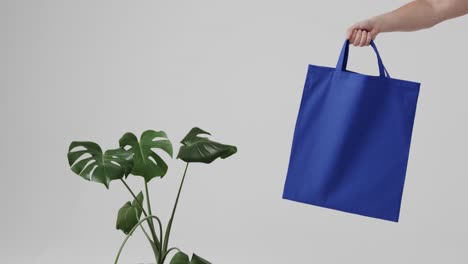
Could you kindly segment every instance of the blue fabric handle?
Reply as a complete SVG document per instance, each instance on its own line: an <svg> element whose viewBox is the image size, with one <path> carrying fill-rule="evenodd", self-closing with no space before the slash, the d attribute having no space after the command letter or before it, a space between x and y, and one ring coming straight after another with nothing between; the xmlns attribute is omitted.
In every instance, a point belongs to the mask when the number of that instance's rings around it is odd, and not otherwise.
<svg viewBox="0 0 468 264"><path fill-rule="evenodd" d="M342 71L346 71L347 61L348 61L349 47L349 40L346 40L341 51L339 59L337 64L336 69ZM381 57L373 40L370 43L370 44L374 50L377 56L378 63L379 69L379 73L381 77L386 77L390 78L390 76L388 72L383 64Z"/></svg>

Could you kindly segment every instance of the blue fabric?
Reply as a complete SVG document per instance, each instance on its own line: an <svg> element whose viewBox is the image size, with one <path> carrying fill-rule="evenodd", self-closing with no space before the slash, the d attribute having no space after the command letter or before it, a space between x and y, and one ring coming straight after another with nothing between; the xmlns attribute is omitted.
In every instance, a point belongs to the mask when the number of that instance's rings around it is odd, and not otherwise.
<svg viewBox="0 0 468 264"><path fill-rule="evenodd" d="M355 73L346 70L349 47L348 40L343 46L336 68L309 65L308 71L294 134L289 166L282 198L356 214L398 222L414 120L420 84L415 82L394 79L390 77L373 41L371 45L376 53L380 76L372 76Z"/></svg>

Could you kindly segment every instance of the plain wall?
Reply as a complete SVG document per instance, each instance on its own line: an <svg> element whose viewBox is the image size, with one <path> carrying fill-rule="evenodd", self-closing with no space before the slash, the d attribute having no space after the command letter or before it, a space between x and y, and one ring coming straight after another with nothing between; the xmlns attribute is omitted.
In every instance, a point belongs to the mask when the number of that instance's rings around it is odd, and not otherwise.
<svg viewBox="0 0 468 264"><path fill-rule="evenodd" d="M208 165L195 164L190 167L174 225L171 243L189 253L195 252L216 264L267 263L468 263L468 173L467 160L468 138L467 104L468 16L445 22L429 30L412 33L381 34L376 41L384 62L392 77L422 82L399 224L281 200L295 122L308 64L335 66L348 25L358 20L399 7L402 1L273 1L269 0L207 1L73 1L1 0L0 5L0 159L1 177L0 258L2 263L112 263L124 236L115 226L117 210L131 198L120 182L113 182L107 191L103 185L85 181L70 171L66 159L68 145L73 140L94 140L106 148L117 147L120 136L128 131L138 134L147 129L166 130L176 150L182 137L195 125L213 133L213 139L238 146L239 152L231 158ZM180 160L170 160L168 176L150 182L153 210L167 222L184 166ZM141 232L137 232L128 243L119 263L129 264L153 262L151 250ZM377 74L375 56L370 48L352 48L349 68L362 73ZM134 177L128 181L135 190L142 190L142 179Z"/></svg>

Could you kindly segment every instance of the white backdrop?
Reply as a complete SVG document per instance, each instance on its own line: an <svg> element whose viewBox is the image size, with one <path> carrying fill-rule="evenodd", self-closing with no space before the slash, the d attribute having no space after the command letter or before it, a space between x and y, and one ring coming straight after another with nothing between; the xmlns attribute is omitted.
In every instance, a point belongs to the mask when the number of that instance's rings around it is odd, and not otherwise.
<svg viewBox="0 0 468 264"><path fill-rule="evenodd" d="M0 119L1 217L0 257L3 263L111 263L124 236L114 228L117 209L131 197L118 182L113 182L109 191L102 185L84 181L69 170L66 159L67 146L73 140L95 140L105 148L115 147L121 135L128 130L139 134L146 129L165 130L177 149L179 141L192 126L199 126L213 133L214 139L238 146L239 152L231 158L208 165L191 165L176 218L172 243L189 253L196 252L217 264L268 263L468 263L468 191L468 170L466 164L468 143L466 65L468 58L468 17L446 22L432 29L414 33L393 33L380 35L376 42L391 76L422 82L400 220L398 224L281 200L295 120L308 64L335 66L347 27L357 20L393 9L401 5L400 1L263 1L258 0L218 1L71 1L1 0L0 5ZM154 210L167 221L183 170L183 162L172 160L167 178L152 181L150 186ZM152 255L142 234L138 232L127 245L121 263L134 264L152 262ZM350 57L350 69L375 75L378 69L371 48L353 48ZM141 179L136 178L129 181L134 189L141 189Z"/></svg>

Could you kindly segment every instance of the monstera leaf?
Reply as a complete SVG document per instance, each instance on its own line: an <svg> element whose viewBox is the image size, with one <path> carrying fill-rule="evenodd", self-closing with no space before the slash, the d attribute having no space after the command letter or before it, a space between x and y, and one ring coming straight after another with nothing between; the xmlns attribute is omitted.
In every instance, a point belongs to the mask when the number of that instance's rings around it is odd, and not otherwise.
<svg viewBox="0 0 468 264"><path fill-rule="evenodd" d="M130 150L133 154L133 168L130 174L141 176L148 182L153 178L158 177L162 177L166 174L168 167L164 160L152 149L160 149L164 151L172 157L173 150L171 142L167 138L165 131L159 131L147 130L141 135L140 142L133 133L126 133L119 141L122 148L130 146L129 152Z"/></svg>
<svg viewBox="0 0 468 264"><path fill-rule="evenodd" d="M189 264L190 262L188 255L182 252L177 252L173 257L170 262L170 264Z"/></svg>
<svg viewBox="0 0 468 264"><path fill-rule="evenodd" d="M122 230L127 235L138 223L140 219L142 213L142 209L140 205L144 204L143 203L144 197L142 191L137 195L136 199L132 202L129 201L122 206L118 213L116 227L118 230Z"/></svg>
<svg viewBox="0 0 468 264"><path fill-rule="evenodd" d="M182 252L178 252L178 253L174 255L170 263L171 264L211 264L211 263L198 256L195 254L192 255L192 259L190 261L189 258L186 254Z"/></svg>
<svg viewBox="0 0 468 264"><path fill-rule="evenodd" d="M181 142L183 146L181 146L177 157L187 162L193 162L210 163L219 157L224 159L232 155L237 152L237 148L234 146L222 144L211 140L205 137L197 136L200 134L204 134L211 135L211 134L197 127L195 127L187 134Z"/></svg>
<svg viewBox="0 0 468 264"><path fill-rule="evenodd" d="M200 257L195 254L193 254L192 257L190 264L211 264L211 263L204 259Z"/></svg>
<svg viewBox="0 0 468 264"><path fill-rule="evenodd" d="M108 189L110 181L124 178L131 172L133 164L132 161L132 153L122 149L108 150L104 153L99 145L93 142L74 141L69 145L68 159L71 170L88 181L92 181L104 184Z"/></svg>

